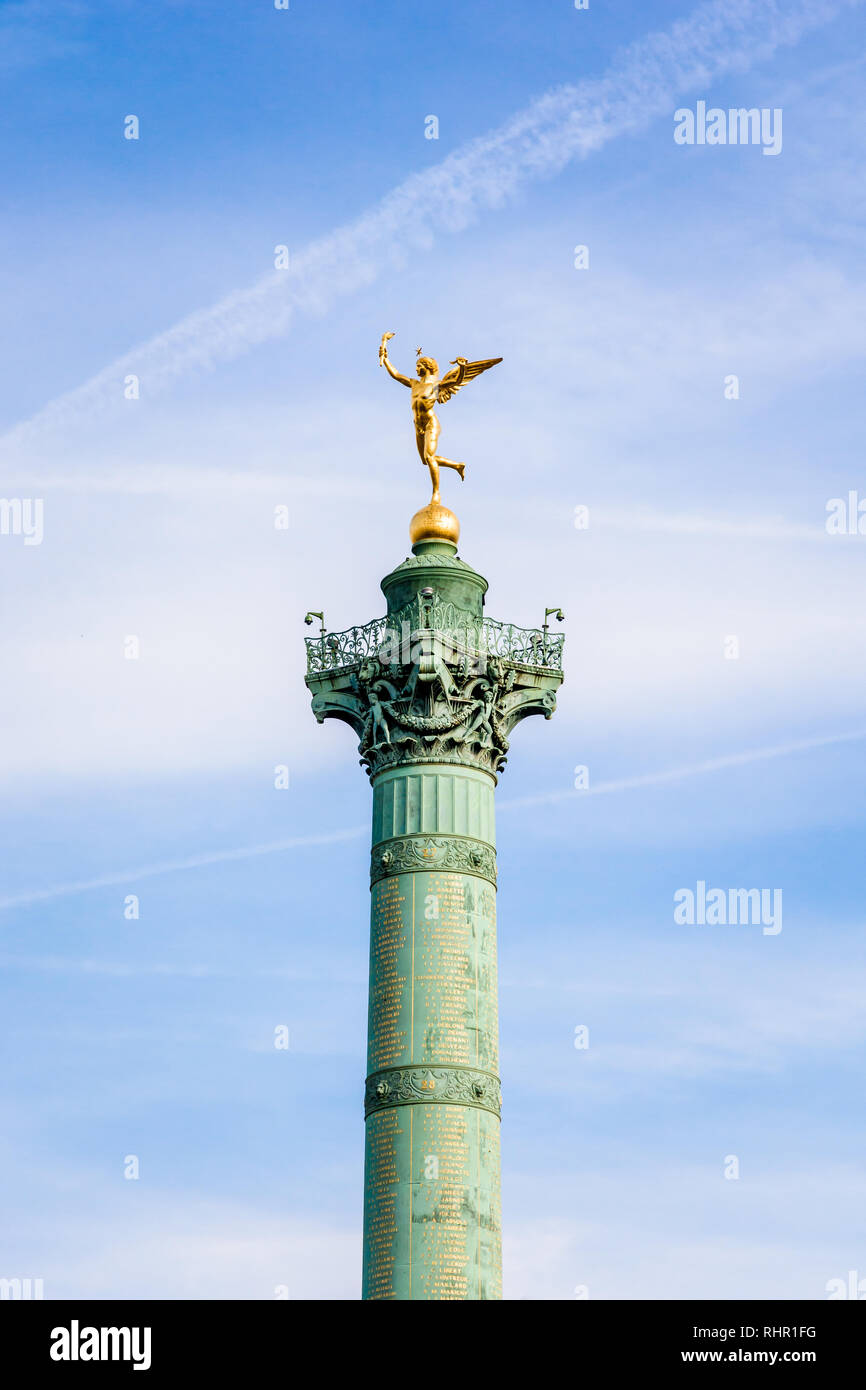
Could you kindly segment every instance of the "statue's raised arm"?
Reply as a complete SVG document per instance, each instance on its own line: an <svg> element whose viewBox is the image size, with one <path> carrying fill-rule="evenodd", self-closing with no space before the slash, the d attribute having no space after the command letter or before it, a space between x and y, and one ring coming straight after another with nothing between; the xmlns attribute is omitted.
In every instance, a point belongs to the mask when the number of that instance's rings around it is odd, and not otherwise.
<svg viewBox="0 0 866 1390"><path fill-rule="evenodd" d="M413 380L407 377L396 370L390 362L387 352L387 342L395 335L391 332L387 332L382 337L379 348L379 365L384 366L391 377L402 384L411 388Z"/></svg>

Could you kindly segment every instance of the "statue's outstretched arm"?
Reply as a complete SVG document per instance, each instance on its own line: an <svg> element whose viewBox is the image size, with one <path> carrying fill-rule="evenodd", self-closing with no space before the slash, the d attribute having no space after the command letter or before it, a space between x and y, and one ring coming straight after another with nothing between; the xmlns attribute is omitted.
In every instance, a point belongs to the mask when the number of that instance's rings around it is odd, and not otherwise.
<svg viewBox="0 0 866 1390"><path fill-rule="evenodd" d="M384 367L392 378L404 385L408 387L412 387L412 380L396 370L390 362L388 358L386 345L388 340L395 335L392 333L385 333L382 338L379 349L379 364Z"/></svg>

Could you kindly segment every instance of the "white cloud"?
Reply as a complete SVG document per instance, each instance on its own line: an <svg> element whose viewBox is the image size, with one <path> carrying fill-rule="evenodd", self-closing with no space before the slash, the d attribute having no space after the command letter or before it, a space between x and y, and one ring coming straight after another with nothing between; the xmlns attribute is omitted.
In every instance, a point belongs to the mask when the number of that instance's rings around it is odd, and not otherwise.
<svg viewBox="0 0 866 1390"><path fill-rule="evenodd" d="M587 1286L589 1300L625 1299L710 1300L765 1299L824 1300L827 1282L863 1265L861 1235L851 1229L850 1212L861 1208L865 1193L862 1174L842 1165L756 1172L743 1163L741 1180L726 1181L722 1175L722 1153L708 1155L705 1169L674 1162L665 1168L638 1158L627 1167L603 1173L583 1163L578 1145L570 1175L548 1173L548 1190L556 1195L557 1218L530 1215L538 1179L520 1175L508 1185L513 1221L504 1227L504 1290L506 1299L570 1300L579 1286Z"/></svg>
<svg viewBox="0 0 866 1390"><path fill-rule="evenodd" d="M588 1285L590 1299L825 1299L826 1281L862 1264L860 1245L850 1226L850 1211L861 1209L865 1194L862 1174L837 1163L803 1171L794 1164L771 1172L750 1170L745 1161L740 1181L724 1181L721 1155L708 1154L705 1167L682 1163L664 1167L641 1161L601 1172L584 1163L579 1146L565 1165L560 1154L551 1164L547 1190L555 1194L557 1218L538 1216L538 1177L512 1172L506 1180L508 1218L504 1227L504 1290L506 1299L569 1300L578 1285ZM6 1266L45 1279L45 1298L273 1299L276 1286L286 1285L291 1300L354 1300L360 1296L361 1223L341 1225L230 1201L204 1200L194 1193L167 1194L129 1183L122 1203L79 1175L65 1183L82 1204L78 1215L32 1212L27 1230L11 1231L5 1243Z"/></svg>
<svg viewBox="0 0 866 1390"><path fill-rule="evenodd" d="M236 1203L202 1199L196 1192L177 1196L149 1191L145 1183L124 1183L126 1201L118 1201L112 1192L101 1191L83 1174L75 1184L78 1209L72 1215L68 1201L63 1213L53 1212L48 1224L36 1213L30 1230L5 1239L4 1268L28 1270L38 1265L46 1299L234 1299L273 1300L276 1286L287 1286L289 1299L356 1299L360 1293L360 1230Z"/></svg>

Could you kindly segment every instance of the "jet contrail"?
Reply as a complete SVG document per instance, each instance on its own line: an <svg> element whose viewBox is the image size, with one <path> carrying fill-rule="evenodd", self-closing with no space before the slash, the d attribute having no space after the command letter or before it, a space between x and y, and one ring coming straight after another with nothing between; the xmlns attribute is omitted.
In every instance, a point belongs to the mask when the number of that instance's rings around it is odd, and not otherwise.
<svg viewBox="0 0 866 1390"><path fill-rule="evenodd" d="M359 838L369 833L369 827L366 825L315 835L294 837L255 846L209 852L186 858L111 873L87 880L68 883L41 890L34 890L0 899L0 909L28 905L85 892L107 886L126 885L145 878L217 864L296 849L337 843Z"/></svg>
<svg viewBox="0 0 866 1390"><path fill-rule="evenodd" d="M842 8L861 3L855 0L718 0L699 6L691 16L624 49L604 77L562 87L541 96L497 129L467 143L428 171L410 176L368 212L301 251L286 271L275 271L208 308L200 310L116 360L79 387L56 398L28 420L13 427L0 440L7 450L46 429L67 426L121 400L124 377L136 374L150 397L188 371L208 369L286 332L294 312L321 313L340 297L372 282L385 269L406 263L408 249L430 247L434 231L457 232L476 220L484 209L500 207L523 183L556 175L570 160L586 156L618 136L643 127L667 111L677 95L707 85L729 71L741 72L830 19Z"/></svg>
<svg viewBox="0 0 866 1390"><path fill-rule="evenodd" d="M143 878L296 849L325 845L361 838L369 834L369 827L365 825L315 835L303 836L242 848L204 853L187 858L112 873L88 880L57 885L51 888L27 891L0 899L0 909L19 907L77 894L107 886L129 885ZM866 729L846 733L827 735L726 755L691 765L637 776L600 782L585 790L564 789L497 803L497 810L509 810L608 793L613 793L677 781L759 761L777 758L828 746L866 739Z"/></svg>
<svg viewBox="0 0 866 1390"><path fill-rule="evenodd" d="M575 800L592 795L599 795L672 782L765 760L783 757L828 746L866 739L866 729L847 733L821 736L727 755L686 766L633 777L603 781L580 790L571 788L497 802L497 811L515 809L567 800Z"/></svg>

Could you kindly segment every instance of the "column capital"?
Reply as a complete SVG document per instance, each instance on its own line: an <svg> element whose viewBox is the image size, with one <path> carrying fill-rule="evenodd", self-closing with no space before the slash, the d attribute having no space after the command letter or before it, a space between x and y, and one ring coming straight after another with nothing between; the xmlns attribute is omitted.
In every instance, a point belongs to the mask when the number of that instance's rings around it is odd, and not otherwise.
<svg viewBox="0 0 866 1390"><path fill-rule="evenodd" d="M362 626L307 639L307 682L316 719L337 718L349 724L358 734L360 759L372 779L384 769L411 764L458 764L497 774L506 763L511 730L532 713L550 718L556 707L556 692L562 681L563 635L543 629L525 629L486 617L482 610L487 581L457 556L423 554L407 558L381 582L388 602L388 615Z"/></svg>

